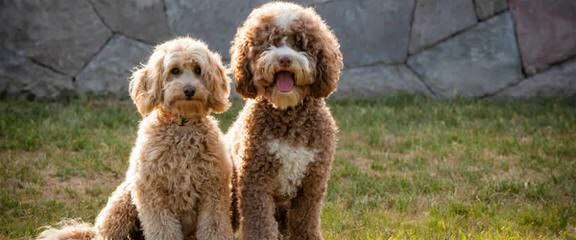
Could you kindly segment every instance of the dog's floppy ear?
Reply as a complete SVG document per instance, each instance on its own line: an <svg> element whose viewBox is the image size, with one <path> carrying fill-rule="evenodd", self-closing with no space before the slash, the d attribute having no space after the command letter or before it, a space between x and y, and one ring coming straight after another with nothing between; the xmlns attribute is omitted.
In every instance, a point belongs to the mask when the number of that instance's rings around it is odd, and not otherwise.
<svg viewBox="0 0 576 240"><path fill-rule="evenodd" d="M328 96L336 89L340 76L343 65L342 54L340 50L340 46L337 39L330 29L320 20L319 21L321 25L314 35L316 43L319 50L316 57L316 77L314 82L311 86L311 96L318 98L323 98Z"/></svg>
<svg viewBox="0 0 576 240"><path fill-rule="evenodd" d="M242 34L242 29L239 29L233 42L232 46L230 50L231 56L231 67L233 71L235 85L237 93L246 98L255 98L257 95L257 91L252 78L253 78L252 71L250 64L250 59L248 58L249 50L249 41L248 37Z"/></svg>
<svg viewBox="0 0 576 240"><path fill-rule="evenodd" d="M164 55L162 51L155 51L152 55L146 65L140 67L134 71L130 79L129 90L130 95L140 114L144 117L150 113L161 100L161 86L158 86L162 83L163 65L162 67L163 55Z"/></svg>
<svg viewBox="0 0 576 240"><path fill-rule="evenodd" d="M229 97L230 91L229 84L229 80L226 74L226 72L221 62L219 55L214 53L210 53L208 59L208 63L206 67L205 71L202 72L203 78L207 79L210 83L211 88L211 94L208 100L208 104L212 111L217 112L223 112L227 110L230 106Z"/></svg>

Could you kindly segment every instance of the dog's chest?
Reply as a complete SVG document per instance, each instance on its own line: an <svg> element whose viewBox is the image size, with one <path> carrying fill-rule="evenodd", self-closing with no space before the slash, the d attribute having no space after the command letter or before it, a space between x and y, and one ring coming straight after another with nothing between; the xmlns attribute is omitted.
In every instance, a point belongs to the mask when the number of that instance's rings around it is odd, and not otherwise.
<svg viewBox="0 0 576 240"><path fill-rule="evenodd" d="M203 170L201 164L202 153L206 151L206 146L204 136L185 127L176 128L174 127L167 127L164 131L154 134L148 136L148 140L139 169L142 181L146 181L150 185L155 186L161 192L170 193L161 196L171 204L169 204L173 209L186 210L195 204L198 194L196 190L204 180Z"/></svg>
<svg viewBox="0 0 576 240"><path fill-rule="evenodd" d="M276 139L267 142L267 146L269 153L273 155L279 163L279 168L277 178L280 187L279 192L286 196L293 196L300 185L308 170L308 165L316 160L315 151L312 150L305 147L296 147L288 144Z"/></svg>

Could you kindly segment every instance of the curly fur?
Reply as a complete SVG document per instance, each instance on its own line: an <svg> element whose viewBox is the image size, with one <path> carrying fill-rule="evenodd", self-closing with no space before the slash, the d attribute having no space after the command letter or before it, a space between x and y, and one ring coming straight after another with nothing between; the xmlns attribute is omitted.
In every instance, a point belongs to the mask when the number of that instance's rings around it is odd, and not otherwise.
<svg viewBox="0 0 576 240"><path fill-rule="evenodd" d="M242 239L322 239L320 220L321 203L326 190L336 141L337 128L324 99L334 91L338 83L342 65L342 58L337 40L328 27L312 8L304 8L293 3L274 2L253 10L236 35L231 50L232 64L237 92L248 100L227 135L231 145L231 152L237 176L234 184L237 197ZM280 87L278 81L293 80L293 88ZM281 72L291 74L292 78L279 76Z"/></svg>
<svg viewBox="0 0 576 240"><path fill-rule="evenodd" d="M96 235L91 225L83 222L79 220L65 220L58 223L56 227L45 227L45 230L39 234L38 239L53 240L65 239L74 240L92 239Z"/></svg>
<svg viewBox="0 0 576 240"><path fill-rule="evenodd" d="M308 96L318 98L324 98L334 91L338 83L342 67L342 57L337 39L324 22L312 8L303 8L295 4L280 2L266 4L259 8L252 11L248 18L238 30L231 48L231 63L237 92L245 98L255 98L259 96L270 96L272 81L269 74L262 74L266 69L261 67L262 58L268 55L264 53L271 48L275 48L284 43L291 47L294 51L304 55L308 63L306 75L310 77L308 81L302 81L300 90L303 91L300 100ZM286 19L291 19L291 23L285 23ZM277 26L280 21L283 26ZM291 68L297 67L296 63ZM275 62L270 64L274 66Z"/></svg>
<svg viewBox="0 0 576 240"><path fill-rule="evenodd" d="M149 239L232 239L233 235L230 220L230 185L232 174L232 166L216 121L208 114L227 110L229 91L227 78L219 56L209 51L206 45L200 41L189 38L178 38L157 46L148 63L135 71L130 82L130 95L138 109L144 118L140 124L135 146L130 157L130 164L124 181L110 197L107 204L98 216L94 227L77 222L46 230L39 235L38 239L112 239L141 238L137 227L141 224L143 237Z"/></svg>

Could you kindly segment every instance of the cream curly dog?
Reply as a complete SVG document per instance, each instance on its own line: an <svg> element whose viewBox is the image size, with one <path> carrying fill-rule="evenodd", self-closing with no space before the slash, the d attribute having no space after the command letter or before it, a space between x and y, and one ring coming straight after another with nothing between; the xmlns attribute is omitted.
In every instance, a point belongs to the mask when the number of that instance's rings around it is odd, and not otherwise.
<svg viewBox="0 0 576 240"><path fill-rule="evenodd" d="M132 151L125 181L120 185L110 198L106 206L98 216L94 227L84 224L72 224L59 229L49 229L39 235L39 239L126 239L137 227L139 221L142 227L144 238L157 240L162 239L232 239L233 235L230 220L230 186L232 166L222 141L222 137L216 121L208 115L212 112L223 112L229 108L229 92L228 81L219 55L211 52L203 42L189 38L178 38L157 46L148 63L133 74L130 84L130 95L138 109L144 118L140 124L135 146Z"/></svg>
<svg viewBox="0 0 576 240"><path fill-rule="evenodd" d="M335 147L337 127L324 100L337 87L342 67L342 58L337 39L325 23L312 8L304 8L293 3L274 2L253 10L235 36L231 50L234 75L237 92L248 100L226 137L232 142L231 152L236 168L237 174L235 182L239 204L240 223L243 240L264 239L322 239L320 219L321 204L325 193Z"/></svg>

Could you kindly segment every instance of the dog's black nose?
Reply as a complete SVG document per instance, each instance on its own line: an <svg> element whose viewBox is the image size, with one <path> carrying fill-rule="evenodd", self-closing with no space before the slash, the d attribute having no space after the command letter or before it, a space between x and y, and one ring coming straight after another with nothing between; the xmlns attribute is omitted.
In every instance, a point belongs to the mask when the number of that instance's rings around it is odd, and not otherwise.
<svg viewBox="0 0 576 240"><path fill-rule="evenodd" d="M192 86L189 85L184 87L184 93L186 97L190 98L194 96L195 92L195 88Z"/></svg>
<svg viewBox="0 0 576 240"><path fill-rule="evenodd" d="M291 66L292 62L292 60L290 56L280 56L278 59L280 66L283 67L287 68Z"/></svg>

